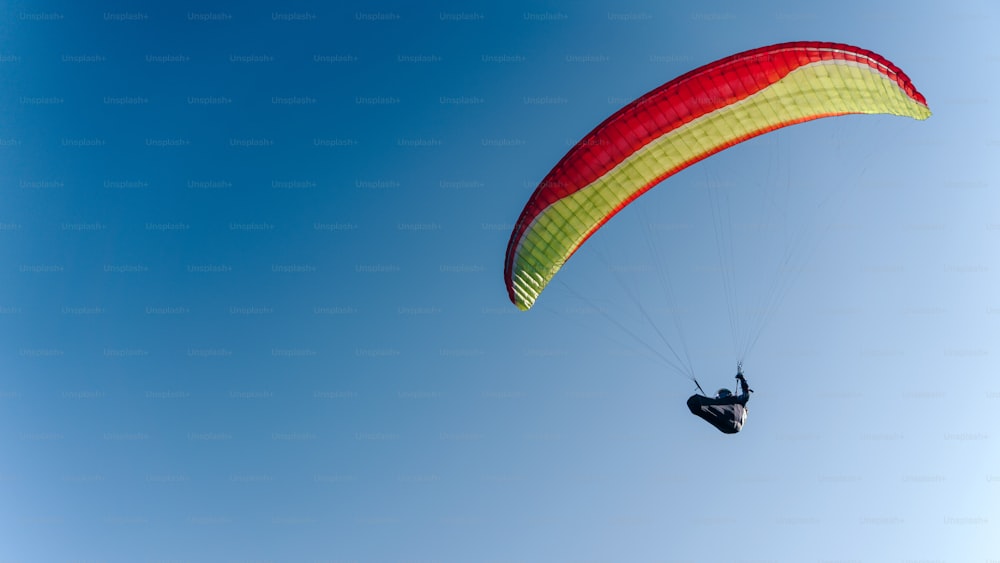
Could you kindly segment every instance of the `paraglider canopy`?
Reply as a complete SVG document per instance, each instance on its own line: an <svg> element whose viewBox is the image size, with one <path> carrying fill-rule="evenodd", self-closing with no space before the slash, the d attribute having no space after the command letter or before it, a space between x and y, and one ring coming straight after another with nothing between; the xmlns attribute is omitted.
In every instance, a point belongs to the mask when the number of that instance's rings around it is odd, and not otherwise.
<svg viewBox="0 0 1000 563"><path fill-rule="evenodd" d="M524 207L512 231L505 257L504 278L510 299L519 309L528 310L561 267L594 232L637 197L677 172L728 147L779 128L819 118L849 114L891 114L923 120L931 115L925 100L902 71L877 53L843 44L816 42L791 42L746 51L700 67L670 81L623 107L578 142L543 179Z"/></svg>

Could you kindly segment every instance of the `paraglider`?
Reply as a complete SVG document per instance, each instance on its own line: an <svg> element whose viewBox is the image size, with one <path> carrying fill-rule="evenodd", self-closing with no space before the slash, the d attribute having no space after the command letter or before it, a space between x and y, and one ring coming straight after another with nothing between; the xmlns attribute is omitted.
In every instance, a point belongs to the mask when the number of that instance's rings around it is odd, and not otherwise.
<svg viewBox="0 0 1000 563"><path fill-rule="evenodd" d="M692 414L701 417L722 432L728 434L734 434L739 432L745 423L748 412L747 403L752 392L742 372L742 364L739 364L736 377L741 387L740 395L734 395L727 389L720 389L714 399L698 394L693 395L687 400L687 405Z"/></svg>
<svg viewBox="0 0 1000 563"><path fill-rule="evenodd" d="M681 170L741 142L787 126L821 118L851 114L889 114L923 120L932 115L923 96L897 66L874 52L844 44L821 42L790 42L750 50L715 61L675 78L624 106L583 137L547 174L529 198L511 232L505 255L504 278L509 298L521 311L530 309L562 266L595 232L635 199ZM750 390L740 368L737 376L742 392L735 396L727 391L714 398L696 394L687 401L690 411L726 433L739 433L745 421Z"/></svg>

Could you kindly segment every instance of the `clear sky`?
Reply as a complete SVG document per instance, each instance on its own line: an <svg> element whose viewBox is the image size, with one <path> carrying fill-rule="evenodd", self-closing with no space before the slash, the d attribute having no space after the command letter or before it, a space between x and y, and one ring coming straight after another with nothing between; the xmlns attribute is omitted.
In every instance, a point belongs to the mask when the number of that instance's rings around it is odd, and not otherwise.
<svg viewBox="0 0 1000 563"><path fill-rule="evenodd" d="M979 562L1000 561L1000 384L994 371L1000 343L1000 233L998 80L1000 10L995 2L635 2L625 2L7 2L0 12L0 561L713 562ZM820 120L775 132L705 160L657 187L612 221L574 256L531 311L521 313L508 301L501 274L512 223L537 183L575 141L622 105L688 70L746 49L792 40L842 41L880 53L908 73L935 113L927 122L883 116ZM694 382L665 362L673 348L708 391L733 384L737 338L760 335L743 359L754 394L743 433L724 436L685 410ZM713 213L724 216L725 245L714 236ZM720 265L736 273L733 293L725 292ZM767 322L759 332L751 322L762 306ZM772 282L782 300L768 306Z"/></svg>

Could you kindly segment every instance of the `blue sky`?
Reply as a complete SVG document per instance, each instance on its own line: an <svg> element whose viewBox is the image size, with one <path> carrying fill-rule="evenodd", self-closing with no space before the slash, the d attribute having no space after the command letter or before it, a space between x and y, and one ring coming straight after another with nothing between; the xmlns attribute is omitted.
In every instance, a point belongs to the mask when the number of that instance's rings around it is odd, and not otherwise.
<svg viewBox="0 0 1000 563"><path fill-rule="evenodd" d="M411 3L7 3L0 28L0 337L0 561L595 561L982 562L999 560L1000 450L992 423L1000 398L994 367L1000 333L997 90L999 9L991 2L836 4L815 8L793 3L598 2ZM511 226L534 187L574 142L626 102L691 69L742 50L790 40L832 40L874 50L904 69L935 112L926 122L879 116L821 120L786 129L734 147L676 175L615 218L570 261L532 311L521 312L508 302L501 275ZM686 411L694 383L662 360L670 343L709 391L734 383L733 319L746 323L774 280L783 288L744 364L755 393L744 432L725 437ZM724 292L712 212L728 211L736 292Z"/></svg>

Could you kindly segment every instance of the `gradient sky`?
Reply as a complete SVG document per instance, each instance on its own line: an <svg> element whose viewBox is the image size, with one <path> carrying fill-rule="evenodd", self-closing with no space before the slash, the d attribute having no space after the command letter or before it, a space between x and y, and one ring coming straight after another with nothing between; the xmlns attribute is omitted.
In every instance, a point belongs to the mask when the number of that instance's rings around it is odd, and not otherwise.
<svg viewBox="0 0 1000 563"><path fill-rule="evenodd" d="M985 562L1000 561L1000 436L992 424L1000 410L1000 384L994 372L1000 338L997 72L1000 68L1000 10L994 2L839 2L815 8L798 2L505 2L374 2L106 3L12 1L0 12L0 561L709 562ZM503 255L513 222L536 184L576 140L625 103L684 72L741 50L792 40L842 41L880 53L908 73L934 113L926 122L878 115L821 120L778 131L714 156L669 179L614 219L575 255L529 313L510 304L502 281ZM691 380L662 361L669 342L709 392L734 383L733 321L752 318L774 281L783 289L744 365L755 394L743 433L724 436L685 410ZM736 291L724 292L712 212L726 212Z"/></svg>

